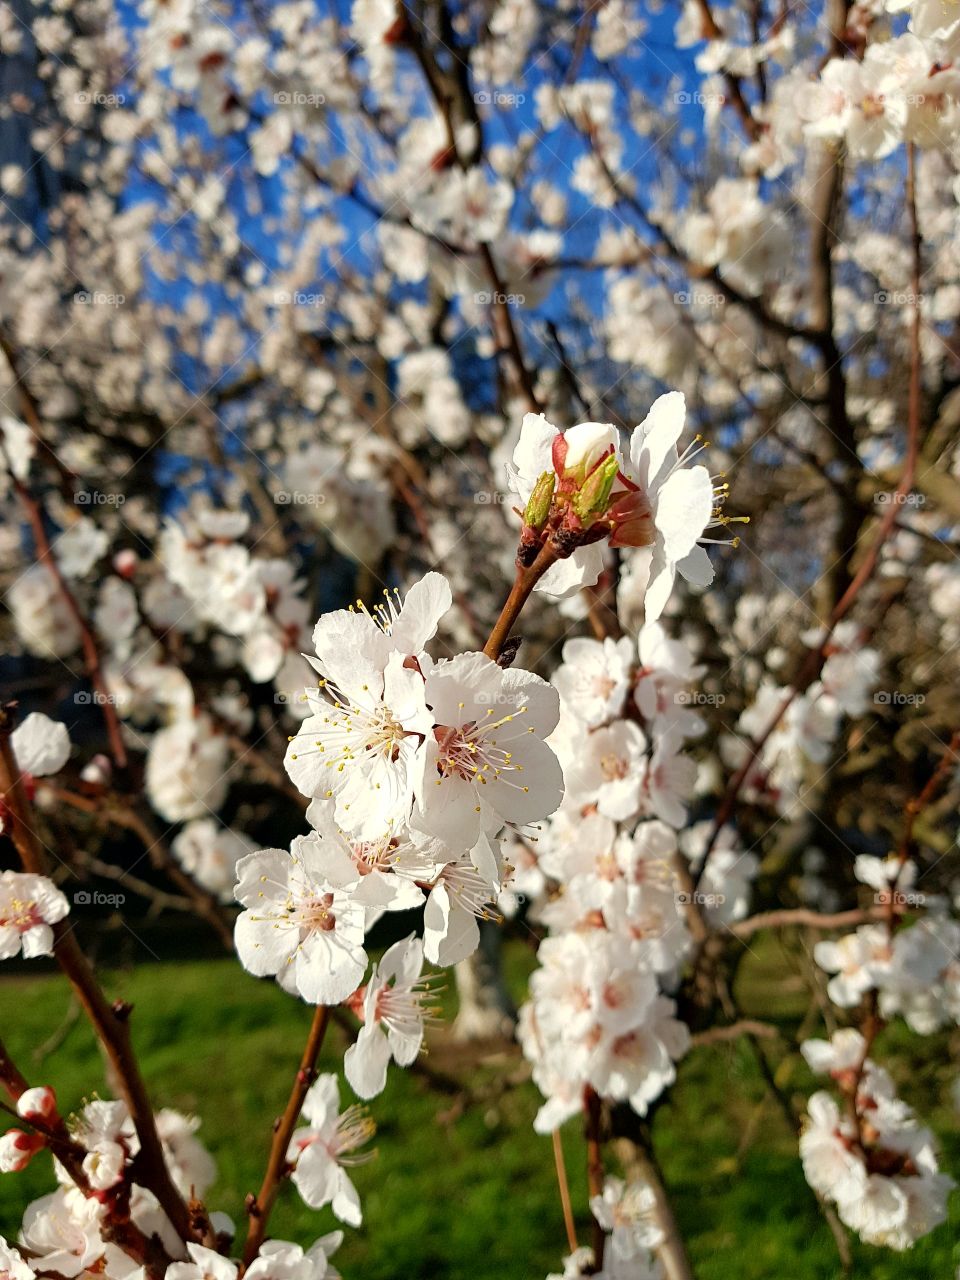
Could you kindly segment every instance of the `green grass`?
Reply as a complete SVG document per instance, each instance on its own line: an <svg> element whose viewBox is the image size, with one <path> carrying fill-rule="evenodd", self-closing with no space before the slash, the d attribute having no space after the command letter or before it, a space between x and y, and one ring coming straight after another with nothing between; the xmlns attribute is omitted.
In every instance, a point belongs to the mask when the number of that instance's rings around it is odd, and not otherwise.
<svg viewBox="0 0 960 1280"><path fill-rule="evenodd" d="M442 1036L425 1062L471 1086L466 1106L432 1089L424 1077L391 1068L387 1089L370 1107L378 1126L377 1158L353 1171L366 1215L362 1229L348 1232L337 1261L349 1280L537 1280L558 1267L564 1241L550 1142L531 1131L540 1096L530 1083L503 1085L522 1065L515 1052L484 1055L455 1047ZM802 1178L793 1135L765 1094L750 1049L739 1041L696 1050L684 1061L671 1103L657 1117L654 1135L680 1224L700 1280L826 1280L839 1274L835 1245ZM244 1196L259 1184L271 1120L281 1110L309 1022L309 1010L267 981L255 981L228 959L149 965L104 974L110 995L132 1001L134 1037L155 1102L201 1115L201 1136L217 1158L220 1177L208 1201L240 1221ZM73 1109L94 1092L110 1096L99 1051L83 1019L67 1022L71 996L62 981L45 970L42 976L13 976L0 981L0 1027L9 1049L33 1083L54 1083L64 1109ZM960 1170L960 1136L946 1097L951 1073L943 1039L923 1041L892 1028L880 1054L941 1138L946 1169ZM951 1221L904 1256L858 1246L856 1274L881 1280L953 1280L960 1257L956 1230L960 1199L955 1196ZM760 982L760 965L747 964L739 990L752 1015L788 1023L802 1011L786 974ZM13 1236L26 1201L51 1189L50 1167L41 1156L25 1174L0 1177L0 1233ZM331 1213L307 1210L291 1187L280 1196L271 1231L306 1244L335 1225ZM575 1121L563 1133L574 1205L585 1205L584 1149ZM781 1084L800 1101L814 1084L802 1066L783 1071ZM510 980L519 991L532 957L519 946L509 952ZM336 1070L346 1043L335 1027L322 1057L322 1068ZM59 1033L59 1044L41 1063L34 1048ZM586 1215L580 1211L581 1240L587 1241Z"/></svg>

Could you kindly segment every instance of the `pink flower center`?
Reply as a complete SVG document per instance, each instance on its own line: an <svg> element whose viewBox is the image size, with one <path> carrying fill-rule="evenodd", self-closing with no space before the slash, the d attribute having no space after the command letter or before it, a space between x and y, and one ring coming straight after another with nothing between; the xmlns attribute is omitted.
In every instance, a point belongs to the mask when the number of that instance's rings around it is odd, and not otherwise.
<svg viewBox="0 0 960 1280"><path fill-rule="evenodd" d="M26 901L14 898L9 900L8 909L8 914L0 915L0 927L13 927L23 934L45 922L34 900Z"/></svg>

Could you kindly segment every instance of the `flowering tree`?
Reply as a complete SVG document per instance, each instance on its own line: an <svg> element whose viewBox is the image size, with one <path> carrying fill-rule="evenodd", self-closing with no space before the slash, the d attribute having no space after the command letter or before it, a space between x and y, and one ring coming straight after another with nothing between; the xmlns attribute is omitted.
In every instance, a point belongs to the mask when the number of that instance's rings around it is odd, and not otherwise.
<svg viewBox="0 0 960 1280"><path fill-rule="evenodd" d="M49 1150L56 1185L0 1236L0 1278L107 1276L112 1280L321 1280L343 1233L290 1243L270 1235L273 1204L286 1194L354 1229L363 1209L349 1171L373 1133L372 1101L393 1071L413 1068L435 1012L433 974L457 968L463 1037L515 1025L496 973L496 939L519 918L539 950L515 1032L544 1101L534 1127L553 1136L568 1276L681 1279L693 1274L659 1167L652 1123L693 1046L742 1039L797 1135L802 1169L846 1267L851 1238L900 1252L944 1223L951 1186L932 1136L880 1061L886 1026L902 1019L919 1040L960 1020L960 925L951 902L960 741L956 688L960 468L956 333L960 13L925 0L822 6L589 4L218 3L93 0L77 8L0 6L0 40L12 74L3 119L0 339L6 374L0 442L9 692L0 725L0 959L54 957L104 1047L113 1097L62 1115L54 1080L31 1081L0 1042L0 1079L12 1125L0 1140L0 1170L14 1174ZM262 1136L264 1175L236 1223L209 1201L216 1170L191 1117L154 1107L135 1054L132 1009L106 999L76 924L91 884L118 882L157 913L194 913L252 976L271 979L311 1009L284 1113ZM738 971L775 936L793 954L810 1008L795 1036L742 1010ZM579 1234L558 1131L582 1125L591 1238ZM331 1019L352 1029L341 1076L317 1071ZM800 1108L783 1075L801 1060L829 1082ZM414 924L382 953L368 953L369 931L400 911ZM754 520L744 545L728 527Z"/></svg>

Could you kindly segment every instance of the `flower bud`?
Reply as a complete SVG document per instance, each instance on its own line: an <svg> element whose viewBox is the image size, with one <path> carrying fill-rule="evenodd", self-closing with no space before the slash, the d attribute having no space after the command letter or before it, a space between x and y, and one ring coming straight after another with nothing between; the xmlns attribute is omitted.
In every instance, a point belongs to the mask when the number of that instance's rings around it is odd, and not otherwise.
<svg viewBox="0 0 960 1280"><path fill-rule="evenodd" d="M125 580L130 580L134 577L139 561L137 553L130 549L123 549L114 556L113 566L117 574Z"/></svg>
<svg viewBox="0 0 960 1280"><path fill-rule="evenodd" d="M552 461L557 474L563 478L571 478L582 484L586 478L608 454L619 455L619 435L614 425L588 422L575 425L554 439L552 450Z"/></svg>
<svg viewBox="0 0 960 1280"><path fill-rule="evenodd" d="M83 782L97 786L108 786L112 776L112 765L108 757L98 753L84 767L80 775Z"/></svg>
<svg viewBox="0 0 960 1280"><path fill-rule="evenodd" d="M555 489L556 477L555 472L543 472L536 483L524 510L523 519L524 526L538 532L542 530L549 518Z"/></svg>
<svg viewBox="0 0 960 1280"><path fill-rule="evenodd" d="M26 1168L33 1156L45 1146L45 1139L40 1134L29 1134L17 1129L10 1129L0 1137L0 1172L18 1172Z"/></svg>
<svg viewBox="0 0 960 1280"><path fill-rule="evenodd" d="M572 504L575 514L582 520L586 521L604 514L607 508L612 490L619 468L619 460L615 454L610 454L588 474L582 485L573 497Z"/></svg>
<svg viewBox="0 0 960 1280"><path fill-rule="evenodd" d="M39 1086L25 1090L20 1096L17 1102L17 1112L23 1118L29 1121L37 1120L44 1121L49 1119L56 1114L56 1093L50 1086Z"/></svg>

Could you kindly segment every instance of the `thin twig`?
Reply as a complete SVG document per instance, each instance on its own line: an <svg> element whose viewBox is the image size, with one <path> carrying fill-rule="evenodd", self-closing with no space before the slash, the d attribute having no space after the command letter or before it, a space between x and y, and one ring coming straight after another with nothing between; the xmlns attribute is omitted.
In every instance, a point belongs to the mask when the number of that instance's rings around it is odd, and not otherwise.
<svg viewBox="0 0 960 1280"><path fill-rule="evenodd" d="M52 575L65 604L79 631L87 672L98 694L97 701L103 716L112 757L118 769L126 769L127 755L119 719L102 670L99 648L93 633L56 559L44 526L43 514L38 502L23 482L11 472L12 484L25 510L33 535L38 555L37 563L44 565Z"/></svg>
<svg viewBox="0 0 960 1280"><path fill-rule="evenodd" d="M571 1254L577 1251L578 1245L567 1176L560 1129L556 1127L552 1134L552 1143L560 1197L568 1246Z"/></svg>
<svg viewBox="0 0 960 1280"><path fill-rule="evenodd" d="M247 1202L248 1232L243 1254L244 1267L249 1266L257 1255L265 1237L268 1221L282 1181L288 1170L288 1148L307 1093L316 1076L316 1065L330 1019L331 1010L328 1006L317 1005L311 1027L285 1110L276 1125L264 1176L259 1192Z"/></svg>

